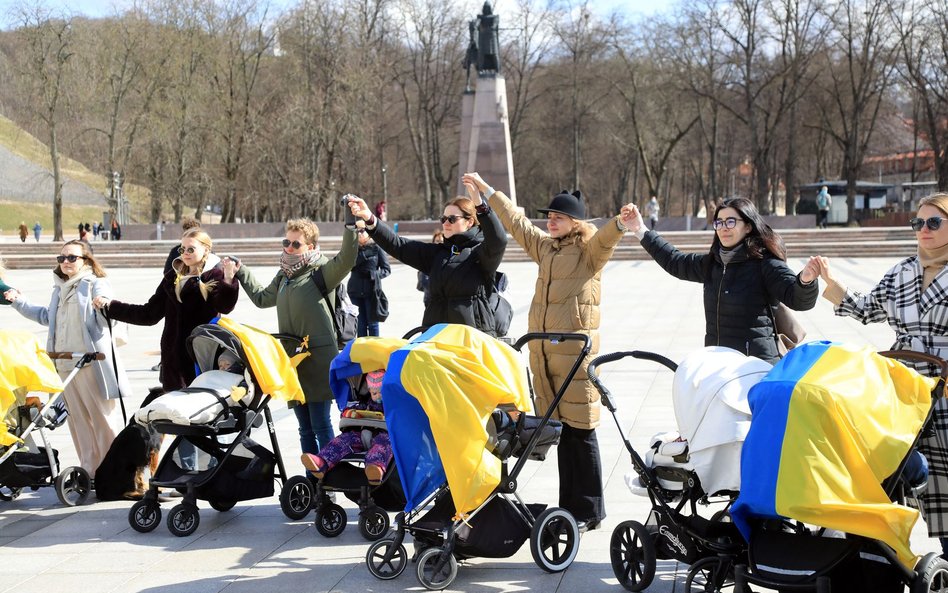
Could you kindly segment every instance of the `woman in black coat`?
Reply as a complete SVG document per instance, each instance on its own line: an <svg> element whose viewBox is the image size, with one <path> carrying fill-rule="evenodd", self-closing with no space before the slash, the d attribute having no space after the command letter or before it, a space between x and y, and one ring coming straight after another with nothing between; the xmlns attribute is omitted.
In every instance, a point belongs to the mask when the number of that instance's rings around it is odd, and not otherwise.
<svg viewBox="0 0 948 593"><path fill-rule="evenodd" d="M364 229L357 229L359 247L355 264L348 279L347 292L352 303L359 308L358 337L379 336L379 319L378 315L379 295L381 291L381 280L390 275L391 269L384 251L380 249L378 245L373 242Z"/></svg>
<svg viewBox="0 0 948 593"><path fill-rule="evenodd" d="M398 237L384 222L378 220L363 200L357 198L350 201L350 208L355 216L365 221L368 233L385 252L414 269L429 274L429 297L421 325L427 327L441 323L465 324L496 337L495 321L489 299L494 290L494 278L506 248L507 236L498 218L484 202L476 209L472 200L465 197L459 197L450 201L444 208L441 219L444 243L435 244Z"/></svg>
<svg viewBox="0 0 948 593"><path fill-rule="evenodd" d="M709 252L704 254L683 254L653 230L646 229L637 207L629 206L635 214L628 227L639 239L643 247L664 270L679 279L703 283L706 324L705 346L725 346L774 364L779 358L773 308L780 302L793 310L808 310L813 308L818 297L819 264L813 257L802 271L797 275L786 264L786 250L781 239L763 219L752 202L744 198L731 198L718 205L713 220L715 235Z"/></svg>

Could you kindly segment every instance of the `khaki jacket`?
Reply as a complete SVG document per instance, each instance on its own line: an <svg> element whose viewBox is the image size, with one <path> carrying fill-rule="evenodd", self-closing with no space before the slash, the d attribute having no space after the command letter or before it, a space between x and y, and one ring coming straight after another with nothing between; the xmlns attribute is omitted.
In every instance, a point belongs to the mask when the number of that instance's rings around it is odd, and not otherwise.
<svg viewBox="0 0 948 593"><path fill-rule="evenodd" d="M505 228L539 266L539 274L529 314L528 329L532 332L573 332L589 334L593 348L574 377L553 416L575 428L590 429L597 427L600 420L599 394L587 379L586 366L599 350L598 330L600 325L601 272L623 235L616 223L618 217L609 220L598 231L592 224L584 223L579 232L561 239L554 239L547 233L539 229L517 209L502 192L495 192L489 199L490 206L497 214ZM530 364L533 374L537 414L543 414L552 402L557 389L562 385L581 349L581 342L572 341L557 344L535 341L530 343Z"/></svg>

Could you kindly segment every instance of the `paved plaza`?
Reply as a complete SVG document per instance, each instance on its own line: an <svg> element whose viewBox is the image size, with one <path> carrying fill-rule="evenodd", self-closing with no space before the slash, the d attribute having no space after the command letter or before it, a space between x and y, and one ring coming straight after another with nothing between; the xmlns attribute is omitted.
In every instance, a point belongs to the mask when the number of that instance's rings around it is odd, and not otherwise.
<svg viewBox="0 0 948 593"><path fill-rule="evenodd" d="M0 504L0 591L45 593L49 591L191 593L235 592L378 592L422 590L411 565L397 580L380 581L371 576L363 563L367 545L356 529L358 507L343 499L350 525L340 537L328 540L317 533L310 518L294 522L284 518L276 497L238 504L233 510L219 513L200 500L201 522L196 534L181 539L170 534L163 523L153 533L141 534L131 529L126 518L131 502L92 503L78 508L61 507L51 487ZM527 544L511 559L463 561L451 591L495 593L508 591L621 592L609 563L609 541L613 528L624 519L646 520L649 500L630 494L623 480L632 467L612 417L604 409L599 438L602 452L608 517L601 529L584 534L576 561L565 573L547 574L534 564ZM634 349L654 351L675 360L702 346L704 321L700 286L673 279L653 263L622 261L609 264L603 274L601 353ZM651 434L675 428L671 396L671 373L652 363L628 360L603 367L602 378L617 398L619 421L636 448L643 450ZM863 326L852 320L834 317L830 303L821 299L814 310L799 315L811 339L829 339L888 348L893 332L885 325ZM157 373L150 370L158 361L160 327L130 327L130 343L119 350L136 391L126 404L135 410L149 387L158 385ZM393 313L382 329L384 335L399 336L419 323L423 308L414 270L398 264L384 284ZM542 463L530 462L521 478L519 492L525 501L556 504L557 484L555 454ZM536 276L535 264L504 264L501 269L509 275L515 315L511 335L523 334ZM144 303L158 284L159 269L113 269L109 274L118 300ZM857 259L832 261L840 278L854 287L868 290L894 261ZM272 409L285 461L291 473L300 473L295 416L279 403ZM6 279L34 302L48 303L53 278L50 270L13 270ZM276 310L257 310L242 293L233 319L275 332ZM667 592L683 590L684 574L673 561L660 561L657 578L648 591ZM0 306L0 327L31 330L45 342L45 329ZM65 465L78 462L65 426L50 433ZM915 553L925 553L938 547L921 528L912 540ZM271 279L276 267L253 269L259 280ZM799 271L805 262L797 258L790 265ZM173 503L162 504L165 513Z"/></svg>

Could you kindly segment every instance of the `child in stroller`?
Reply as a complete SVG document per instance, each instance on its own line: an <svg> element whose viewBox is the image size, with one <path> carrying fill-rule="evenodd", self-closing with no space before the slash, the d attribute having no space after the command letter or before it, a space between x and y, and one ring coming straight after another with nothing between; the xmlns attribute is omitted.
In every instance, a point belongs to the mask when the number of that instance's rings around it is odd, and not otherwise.
<svg viewBox="0 0 948 593"><path fill-rule="evenodd" d="M320 450L317 455L304 453L301 458L304 465L319 481L344 458L354 453L365 453L364 462L364 470L369 485L378 486L392 458L392 451L387 430L384 425L384 414L381 391L385 371L380 369L366 374L365 381L369 394L369 399L358 399L347 406L341 413L340 428L342 432Z"/></svg>

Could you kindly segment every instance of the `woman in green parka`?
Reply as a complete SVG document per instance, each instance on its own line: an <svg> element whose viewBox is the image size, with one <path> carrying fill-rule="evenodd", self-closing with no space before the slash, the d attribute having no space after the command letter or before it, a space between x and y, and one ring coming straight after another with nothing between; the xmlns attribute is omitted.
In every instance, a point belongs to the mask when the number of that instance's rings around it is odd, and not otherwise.
<svg viewBox="0 0 948 593"><path fill-rule="evenodd" d="M328 307L312 277L312 272L319 268L322 272L330 298L334 298L336 287L341 284L355 263L357 252L357 234L348 228L344 231L341 251L331 259L321 254L318 244L319 232L317 225L308 218L288 220L280 263L280 270L267 286L260 284L248 268L230 259L224 259L225 273L230 267L249 298L259 308L277 307L278 332L307 338L310 355L296 368L306 399L306 403L293 408L299 423L300 442L303 453L315 454L334 437L330 416L332 396L328 380L330 363L339 352L332 317L333 313Z"/></svg>

